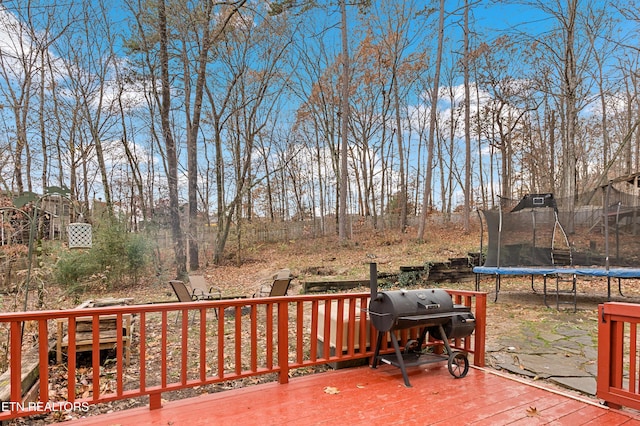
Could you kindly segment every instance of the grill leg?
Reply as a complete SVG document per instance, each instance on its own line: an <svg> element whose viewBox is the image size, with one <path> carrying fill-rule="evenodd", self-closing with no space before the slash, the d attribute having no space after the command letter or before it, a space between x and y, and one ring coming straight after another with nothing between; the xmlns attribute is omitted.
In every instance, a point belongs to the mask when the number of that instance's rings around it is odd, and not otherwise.
<svg viewBox="0 0 640 426"><path fill-rule="evenodd" d="M385 333L379 331L375 350L371 367L373 368L377 368L379 358L379 354L381 347L382 340Z"/></svg>
<svg viewBox="0 0 640 426"><path fill-rule="evenodd" d="M428 329L427 327L423 327L417 341L418 348L421 349L426 339L426 335L428 331Z"/></svg>
<svg viewBox="0 0 640 426"><path fill-rule="evenodd" d="M453 352L449 342L448 336L445 333L443 326L440 323L438 326L441 339L445 348L447 355L451 356Z"/></svg>
<svg viewBox="0 0 640 426"><path fill-rule="evenodd" d="M396 353L397 361L398 365L401 370L403 376L404 382L406 387L411 387L411 386L406 369L403 358L402 353L400 350L398 342L396 337L395 332L391 332L391 339Z"/></svg>

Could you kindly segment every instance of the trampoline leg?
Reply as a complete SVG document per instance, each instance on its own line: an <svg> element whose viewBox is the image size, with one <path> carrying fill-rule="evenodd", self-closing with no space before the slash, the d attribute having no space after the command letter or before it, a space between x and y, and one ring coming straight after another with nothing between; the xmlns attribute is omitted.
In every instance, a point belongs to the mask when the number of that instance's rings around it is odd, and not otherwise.
<svg viewBox="0 0 640 426"><path fill-rule="evenodd" d="M618 277L618 289L620 296L623 296L624 298L624 294L622 293L621 286L621 279L622 278Z"/></svg>
<svg viewBox="0 0 640 426"><path fill-rule="evenodd" d="M547 275L545 274L543 274L543 299L544 303L547 308L550 308L547 301Z"/></svg>
<svg viewBox="0 0 640 426"><path fill-rule="evenodd" d="M536 293L537 293L537 292L534 286L534 276L532 273L531 278L531 287L533 292Z"/></svg>
<svg viewBox="0 0 640 426"><path fill-rule="evenodd" d="M574 313L577 312L577 277L574 273L572 278L573 280L573 292L574 298L573 302L574 306Z"/></svg>
<svg viewBox="0 0 640 426"><path fill-rule="evenodd" d="M494 303L497 302L500 288L500 282L501 278L500 274L496 274L496 281L495 296Z"/></svg>
<svg viewBox="0 0 640 426"><path fill-rule="evenodd" d="M608 275L607 280L608 292L607 301L611 301L611 280L609 276Z"/></svg>

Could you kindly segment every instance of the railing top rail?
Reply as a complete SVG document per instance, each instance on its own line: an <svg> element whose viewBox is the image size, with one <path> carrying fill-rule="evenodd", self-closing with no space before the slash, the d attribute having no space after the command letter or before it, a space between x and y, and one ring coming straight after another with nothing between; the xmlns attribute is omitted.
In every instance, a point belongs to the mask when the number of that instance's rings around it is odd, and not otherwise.
<svg viewBox="0 0 640 426"><path fill-rule="evenodd" d="M95 307L79 309L75 308L59 310L27 311L0 313L0 322L23 321L33 321L45 319L72 318L91 315L126 314L133 313L172 311L186 309L203 308L207 309L219 307L238 307L286 302L290 303L335 300L362 299L370 296L370 292L361 292L357 293L322 294L256 298L230 299L187 302L173 302L118 306ZM446 290L455 295L472 296L485 295L487 293L461 290Z"/></svg>
<svg viewBox="0 0 640 426"><path fill-rule="evenodd" d="M621 302L607 302L600 305L603 307L603 313L606 315L616 315L625 316L631 318L640 318L640 305L635 303Z"/></svg>
<svg viewBox="0 0 640 426"><path fill-rule="evenodd" d="M252 305L273 304L283 302L295 303L300 301L327 300L336 300L367 297L369 293L338 294L288 296L255 298L248 298L213 300L204 300L189 302L180 302L174 301L127 305L116 305L100 307L74 308L57 310L23 311L4 313L0 313L0 322L23 320L28 321L42 319L49 319L97 315L125 313L153 312L172 311L183 309L227 307L240 307Z"/></svg>

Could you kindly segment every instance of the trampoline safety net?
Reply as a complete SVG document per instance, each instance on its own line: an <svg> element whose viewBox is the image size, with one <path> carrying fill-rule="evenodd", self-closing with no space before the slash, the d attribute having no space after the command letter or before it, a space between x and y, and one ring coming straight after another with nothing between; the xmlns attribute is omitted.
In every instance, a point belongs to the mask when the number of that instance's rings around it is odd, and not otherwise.
<svg viewBox="0 0 640 426"><path fill-rule="evenodd" d="M603 187L599 197L590 197L593 203L582 205L573 199L571 204L565 200L554 198L553 194L528 194L518 201L503 200L501 208L481 211L486 226L487 246L482 248L485 253L485 267L552 267L565 266L598 268L621 267L638 267L640 263L640 210L637 197L625 197L624 193Z"/></svg>

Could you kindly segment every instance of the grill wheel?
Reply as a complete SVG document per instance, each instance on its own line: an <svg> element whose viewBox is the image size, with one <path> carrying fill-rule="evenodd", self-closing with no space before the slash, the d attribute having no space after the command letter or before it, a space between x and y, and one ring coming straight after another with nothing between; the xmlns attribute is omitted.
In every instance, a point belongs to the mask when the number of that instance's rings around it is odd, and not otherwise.
<svg viewBox="0 0 640 426"><path fill-rule="evenodd" d="M405 354L418 352L421 350L420 343L416 340L411 339L413 340L408 340L404 348L404 352Z"/></svg>
<svg viewBox="0 0 640 426"><path fill-rule="evenodd" d="M456 378L461 378L465 377L468 372L469 368L469 362L467 357L465 353L458 351L454 351L450 356L448 360L448 369L451 375Z"/></svg>

